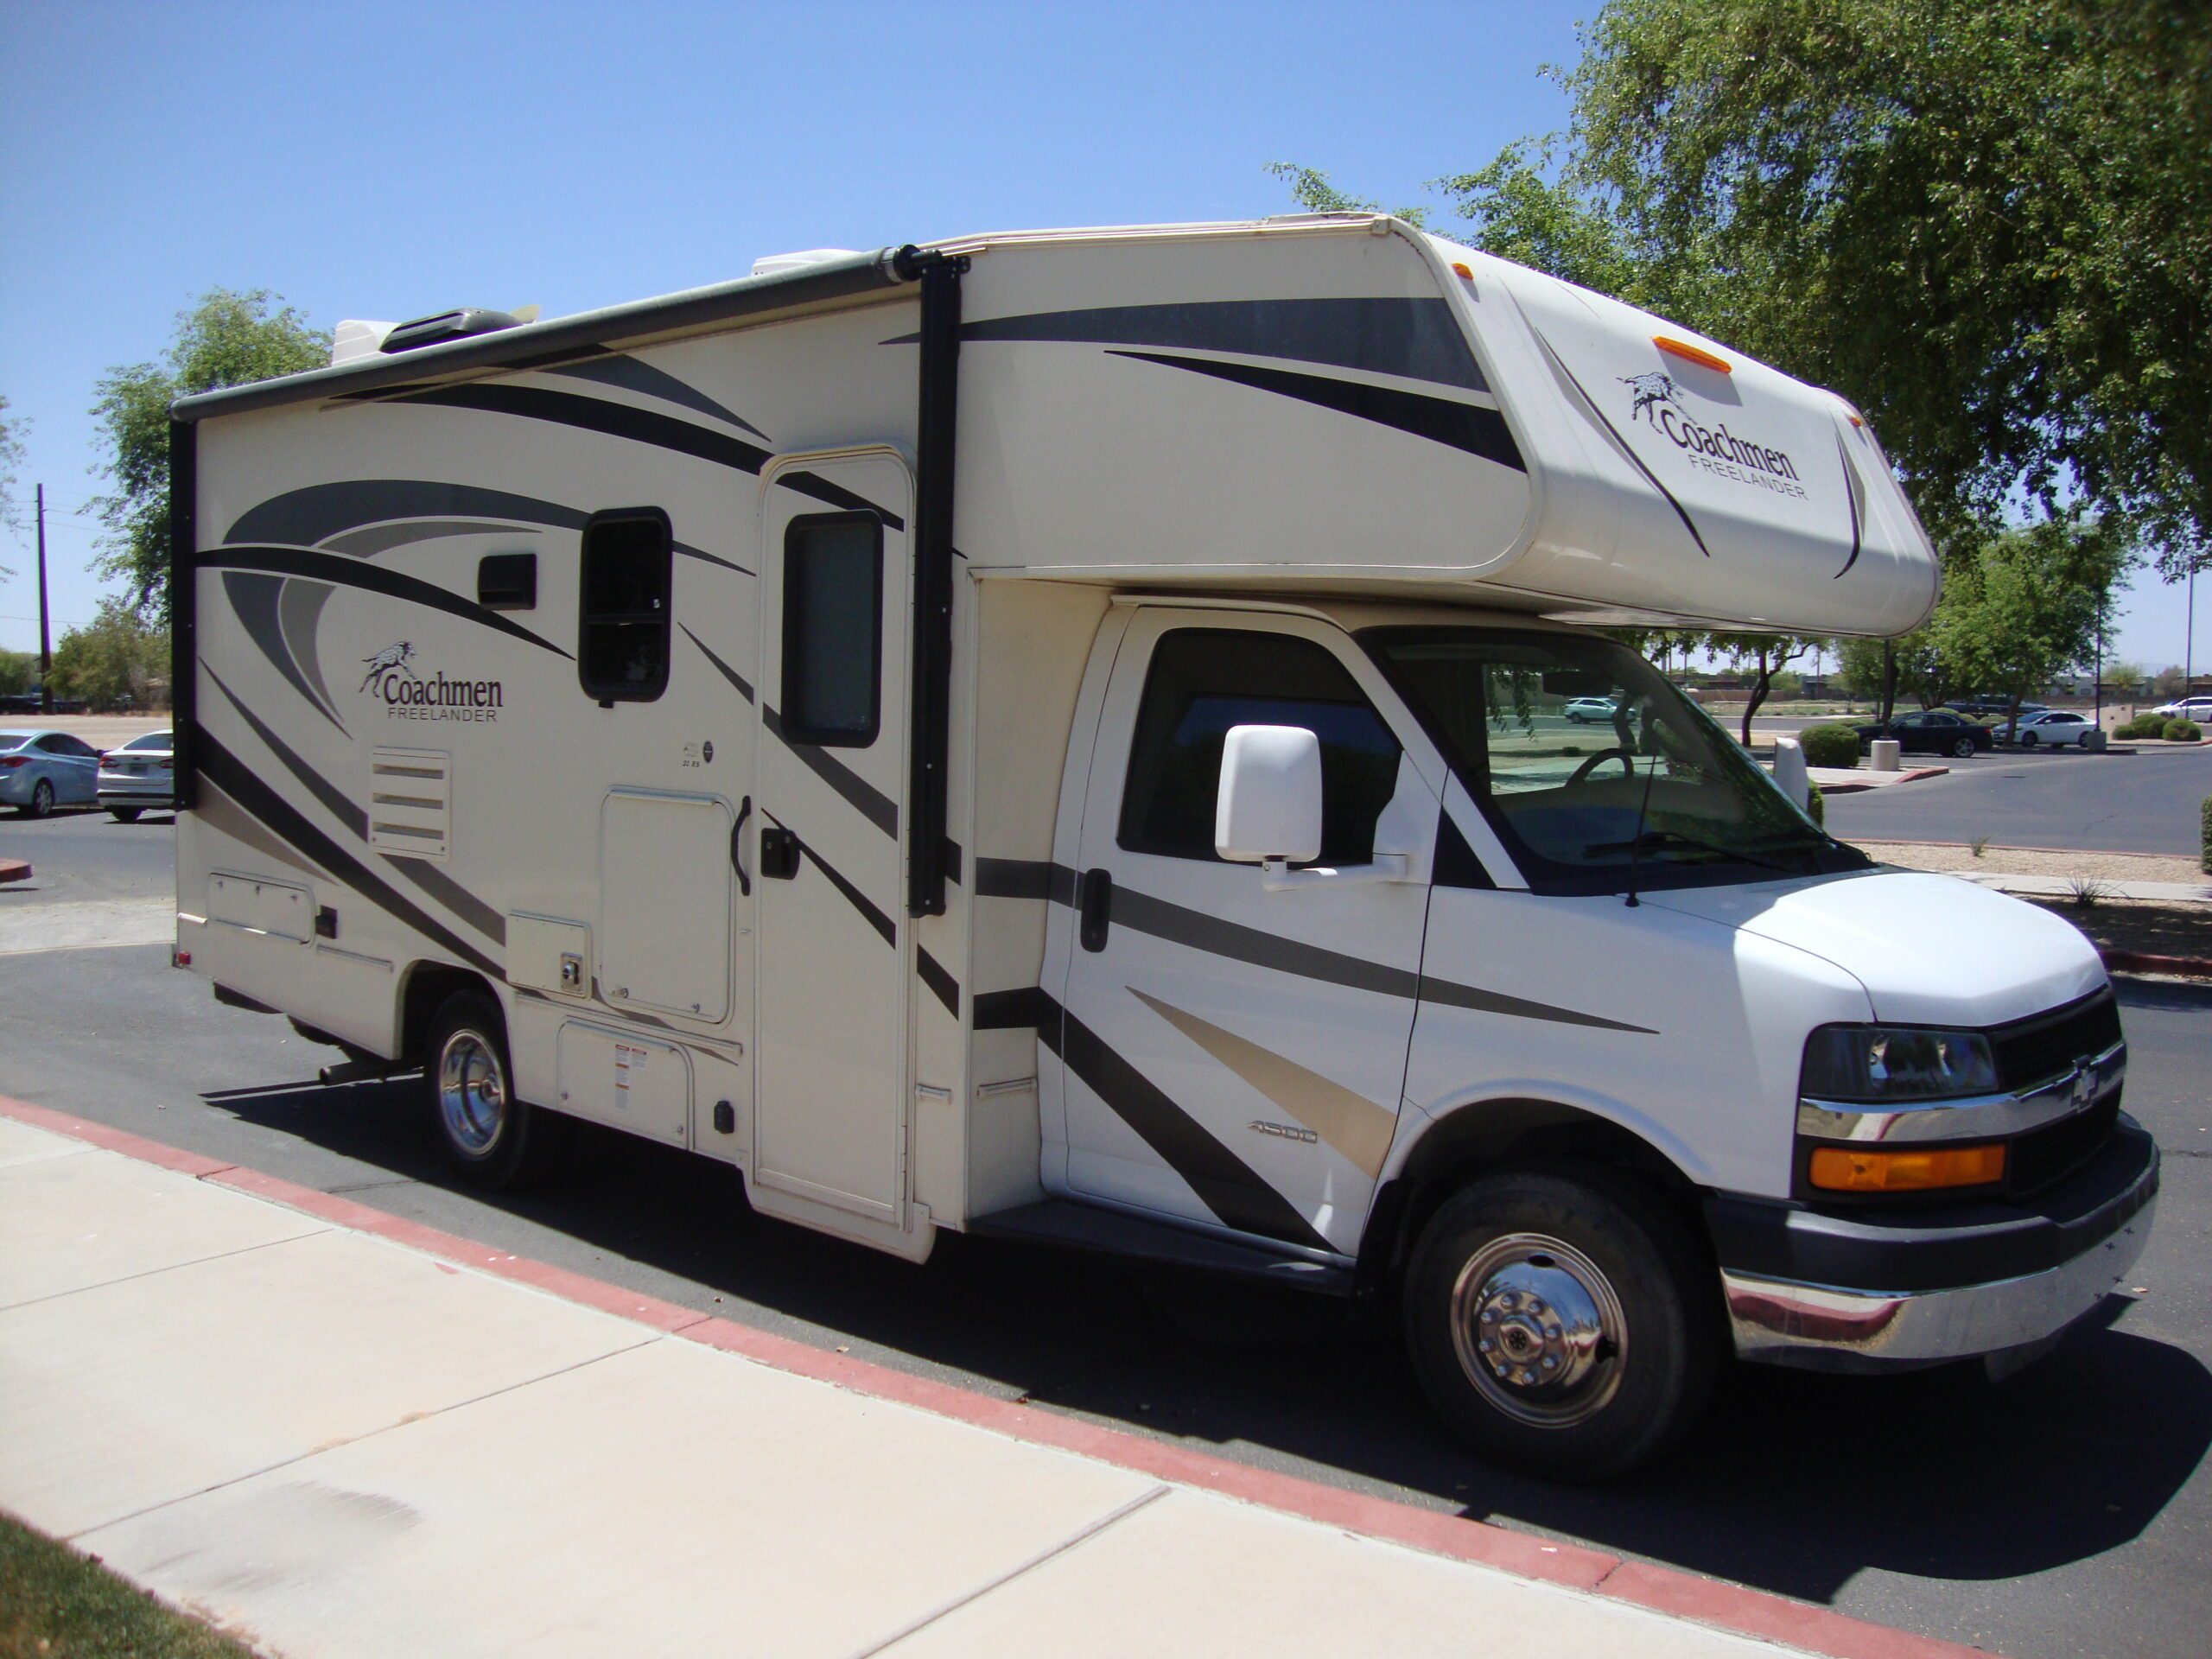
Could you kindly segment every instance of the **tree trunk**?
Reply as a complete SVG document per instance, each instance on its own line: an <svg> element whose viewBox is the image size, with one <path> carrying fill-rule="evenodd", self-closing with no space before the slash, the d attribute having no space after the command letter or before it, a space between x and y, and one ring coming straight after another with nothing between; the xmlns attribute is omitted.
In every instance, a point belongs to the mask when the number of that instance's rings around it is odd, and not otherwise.
<svg viewBox="0 0 2212 1659"><path fill-rule="evenodd" d="M1893 716L1897 669L1894 641L1885 640L1884 644L1884 671L1878 723L1886 728Z"/></svg>
<svg viewBox="0 0 2212 1659"><path fill-rule="evenodd" d="M1741 740L1743 745L1747 750L1751 747L1752 716L1766 699L1770 687L1772 670L1763 652L1758 658L1758 671L1742 719Z"/></svg>

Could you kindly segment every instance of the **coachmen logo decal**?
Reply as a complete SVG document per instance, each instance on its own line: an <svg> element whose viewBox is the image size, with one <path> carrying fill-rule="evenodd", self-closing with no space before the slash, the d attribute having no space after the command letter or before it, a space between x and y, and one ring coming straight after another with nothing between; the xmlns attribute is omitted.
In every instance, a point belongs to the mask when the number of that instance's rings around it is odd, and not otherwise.
<svg viewBox="0 0 2212 1659"><path fill-rule="evenodd" d="M359 691L384 703L387 718L434 721L494 721L503 704L503 686L498 679L452 679L440 671L425 677L410 665L416 655L410 641L396 642L362 660L367 671Z"/></svg>
<svg viewBox="0 0 2212 1659"><path fill-rule="evenodd" d="M1631 391L1630 423L1643 418L1687 454L1691 462L1717 475L1801 499L1807 495L1790 456L1785 451L1732 435L1725 423L1709 428L1694 417L1680 385L1665 372L1649 371L1632 376L1616 377Z"/></svg>

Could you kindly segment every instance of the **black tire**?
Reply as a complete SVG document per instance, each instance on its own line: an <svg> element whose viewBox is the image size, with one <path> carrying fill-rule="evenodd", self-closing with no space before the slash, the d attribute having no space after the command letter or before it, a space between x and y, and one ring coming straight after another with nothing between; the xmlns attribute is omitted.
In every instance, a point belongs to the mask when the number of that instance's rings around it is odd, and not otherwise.
<svg viewBox="0 0 2212 1659"><path fill-rule="evenodd" d="M2038 734L2033 731L2026 731L2020 734L2018 739L2018 745L2024 748L2033 748L2038 746Z"/></svg>
<svg viewBox="0 0 2212 1659"><path fill-rule="evenodd" d="M1662 1452L1688 1428L1707 1400L1723 1348L1716 1271L1685 1226L1643 1190L1600 1171L1505 1170L1475 1181L1448 1199L1425 1226L1406 1273L1402 1306L1408 1350L1425 1393L1452 1428L1486 1461L1547 1478L1585 1483L1617 1477ZM1545 1380L1535 1367L1563 1364L1573 1376L1571 1385Z"/></svg>
<svg viewBox="0 0 2212 1659"><path fill-rule="evenodd" d="M44 819L51 816L54 809L55 798L52 783L42 778L35 785L30 801L20 810L23 817L34 819Z"/></svg>
<svg viewBox="0 0 2212 1659"><path fill-rule="evenodd" d="M496 1005L481 992L462 991L448 998L431 1021L423 1053L426 1099L448 1161L471 1184L489 1190L510 1190L534 1184L556 1170L575 1142L575 1120L521 1101L512 1094L512 1073L504 1021Z"/></svg>
<svg viewBox="0 0 2212 1659"><path fill-rule="evenodd" d="M1970 736L1961 736L1953 743L1951 753L1955 758L1962 759L1972 758L1976 752L1977 746Z"/></svg>
<svg viewBox="0 0 2212 1659"><path fill-rule="evenodd" d="M140 817L143 809L133 807L109 807L108 810L112 817L118 823L128 824L136 823Z"/></svg>

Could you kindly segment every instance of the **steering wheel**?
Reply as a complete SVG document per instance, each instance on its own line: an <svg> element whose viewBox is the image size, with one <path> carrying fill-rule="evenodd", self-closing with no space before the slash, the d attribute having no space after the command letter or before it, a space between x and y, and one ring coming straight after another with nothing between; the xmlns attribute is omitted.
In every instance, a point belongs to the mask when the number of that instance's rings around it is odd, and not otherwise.
<svg viewBox="0 0 2212 1659"><path fill-rule="evenodd" d="M1580 785L1599 766L1607 760L1618 759L1622 764L1630 779L1633 780L1636 775L1635 760L1629 749L1618 747L1592 754L1580 763L1564 786L1571 788Z"/></svg>

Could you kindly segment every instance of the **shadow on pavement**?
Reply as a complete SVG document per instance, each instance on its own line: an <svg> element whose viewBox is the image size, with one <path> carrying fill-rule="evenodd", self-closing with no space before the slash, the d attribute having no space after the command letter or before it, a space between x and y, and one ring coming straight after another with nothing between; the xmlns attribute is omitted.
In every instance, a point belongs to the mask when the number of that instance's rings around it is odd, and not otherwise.
<svg viewBox="0 0 2212 1659"><path fill-rule="evenodd" d="M1233 1446L1249 1462L1427 1494L1439 1508L1543 1530L1811 1600L1826 1601L1865 1568L1967 1581L2015 1578L2111 1550L2145 1529L2189 1478L2212 1440L2212 1374L2186 1351L2112 1327L2128 1303L2117 1296L2041 1363L2000 1386L1966 1366L1871 1381L1734 1366L1692 1439L1656 1466L1602 1490L1555 1486L1491 1470L1458 1448L1428 1415L1384 1318L1284 1292L950 1235L922 1268L750 1213L730 1168L614 1133L594 1132L568 1178L533 1193L480 1195L489 1206L566 1235L607 1260L585 1270L621 1276L618 1258L705 1286L704 1294L631 1272L625 1282L769 1328L816 1325L882 1363L963 1371L970 1384L1200 1446ZM412 1082L321 1088L312 1084L208 1095L209 1105L391 1173L342 1188L376 1203L375 1187L404 1182L451 1185Z"/></svg>

